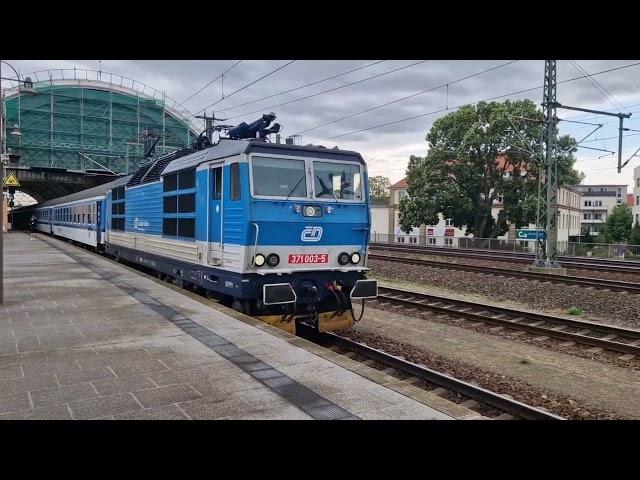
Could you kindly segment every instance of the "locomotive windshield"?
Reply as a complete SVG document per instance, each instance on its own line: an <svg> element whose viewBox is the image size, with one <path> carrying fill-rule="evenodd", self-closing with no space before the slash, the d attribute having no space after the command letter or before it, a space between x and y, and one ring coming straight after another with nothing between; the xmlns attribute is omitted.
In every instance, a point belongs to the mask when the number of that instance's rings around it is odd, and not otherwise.
<svg viewBox="0 0 640 480"><path fill-rule="evenodd" d="M360 164L343 162L270 157L262 156L252 156L252 167L253 195L262 197L299 198L309 198L309 187L313 186L313 198L337 201L363 201L362 182L362 172Z"/></svg>
<svg viewBox="0 0 640 480"><path fill-rule="evenodd" d="M284 159L277 158L259 157L254 156L252 160L253 188L254 195L268 196L289 197L307 197L306 173L304 160Z"/></svg>
<svg viewBox="0 0 640 480"><path fill-rule="evenodd" d="M313 166L316 198L332 198L338 200L355 200L357 201L362 199L362 192L360 166L356 164L314 161Z"/></svg>

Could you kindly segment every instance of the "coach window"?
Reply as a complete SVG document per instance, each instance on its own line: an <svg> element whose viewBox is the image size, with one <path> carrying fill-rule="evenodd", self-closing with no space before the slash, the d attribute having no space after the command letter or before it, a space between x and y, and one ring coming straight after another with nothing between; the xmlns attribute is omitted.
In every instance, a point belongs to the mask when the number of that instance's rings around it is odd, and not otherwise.
<svg viewBox="0 0 640 480"><path fill-rule="evenodd" d="M241 187L240 168L240 164L236 162L230 165L231 188L230 197L231 200L241 200Z"/></svg>
<svg viewBox="0 0 640 480"><path fill-rule="evenodd" d="M261 196L273 196L289 198L292 197L307 198L306 171L304 160L287 159L260 157L252 157L253 194Z"/></svg>
<svg viewBox="0 0 640 480"><path fill-rule="evenodd" d="M163 176L163 236L191 240L195 239L195 214L196 210L195 193L195 177L196 173L195 168Z"/></svg>
<svg viewBox="0 0 640 480"><path fill-rule="evenodd" d="M361 172L360 165L356 164L313 161L313 171L315 186L315 194L316 198L326 198L328 199L358 201L362 200L362 191Z"/></svg>
<svg viewBox="0 0 640 480"><path fill-rule="evenodd" d="M121 187L117 187L112 190L112 212L111 229L116 230L125 231L125 213L126 209L125 200L125 187L123 186Z"/></svg>

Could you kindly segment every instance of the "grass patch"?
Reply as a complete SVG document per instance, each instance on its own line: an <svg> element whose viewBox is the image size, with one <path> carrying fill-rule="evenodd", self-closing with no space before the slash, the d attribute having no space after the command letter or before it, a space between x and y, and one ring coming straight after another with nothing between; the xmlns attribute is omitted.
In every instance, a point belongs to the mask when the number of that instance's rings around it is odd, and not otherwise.
<svg viewBox="0 0 640 480"><path fill-rule="evenodd" d="M571 308L567 309L567 313L570 315L582 315L584 312L581 308L577 307L569 307Z"/></svg>

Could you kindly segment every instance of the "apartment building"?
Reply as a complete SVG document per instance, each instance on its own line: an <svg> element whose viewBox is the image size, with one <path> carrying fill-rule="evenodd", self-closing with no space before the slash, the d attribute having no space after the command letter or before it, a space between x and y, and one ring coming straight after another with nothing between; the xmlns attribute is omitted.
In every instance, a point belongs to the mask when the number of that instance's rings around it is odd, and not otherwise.
<svg viewBox="0 0 640 480"><path fill-rule="evenodd" d="M598 235L602 230L604 224L608 216L615 207L627 201L627 191L628 185L576 185L569 188L582 193L581 217L581 228L590 230L591 234Z"/></svg>

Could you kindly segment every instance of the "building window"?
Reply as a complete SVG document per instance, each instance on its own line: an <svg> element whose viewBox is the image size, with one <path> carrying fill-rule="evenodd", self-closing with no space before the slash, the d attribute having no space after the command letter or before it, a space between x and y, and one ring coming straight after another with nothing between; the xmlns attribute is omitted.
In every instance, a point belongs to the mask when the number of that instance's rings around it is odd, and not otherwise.
<svg viewBox="0 0 640 480"><path fill-rule="evenodd" d="M602 206L602 201L600 200L596 200L598 201L594 201L594 206L598 207Z"/></svg>
<svg viewBox="0 0 640 480"><path fill-rule="evenodd" d="M602 214L600 213L594 213L594 219L597 220L601 220L602 218Z"/></svg>
<svg viewBox="0 0 640 480"><path fill-rule="evenodd" d="M125 231L125 212L126 208L125 199L125 188L123 185L122 187L118 187L112 190L112 210L111 229L114 230Z"/></svg>
<svg viewBox="0 0 640 480"><path fill-rule="evenodd" d="M592 206L592 202L590 201L585 200L584 202L584 206Z"/></svg>
<svg viewBox="0 0 640 480"><path fill-rule="evenodd" d="M167 175L163 179L163 236L174 237L184 239L195 239L195 214L196 210L195 197L195 169L191 169L182 171Z"/></svg>
<svg viewBox="0 0 640 480"><path fill-rule="evenodd" d="M591 214L587 213L585 213L584 216L584 220L590 220L591 218Z"/></svg>
<svg viewBox="0 0 640 480"><path fill-rule="evenodd" d="M636 203L635 203L636 205L640 205L640 195L637 195L636 198Z"/></svg>
<svg viewBox="0 0 640 480"><path fill-rule="evenodd" d="M436 243L436 238L428 238L428 244L431 245L435 245Z"/></svg>
<svg viewBox="0 0 640 480"><path fill-rule="evenodd" d="M411 243L416 244L417 242L417 237L412 237L414 236L410 237L409 238L409 243Z"/></svg>
<svg viewBox="0 0 640 480"><path fill-rule="evenodd" d="M446 221L446 226L452 226L452 220L451 218L447 218Z"/></svg>
<svg viewBox="0 0 640 480"><path fill-rule="evenodd" d="M400 236L396 237L397 244L398 243L405 243L405 237L403 236Z"/></svg>
<svg viewBox="0 0 640 480"><path fill-rule="evenodd" d="M444 238L444 245L447 246L452 246L453 244L453 239L451 238Z"/></svg>

